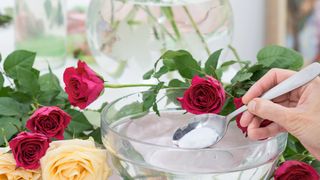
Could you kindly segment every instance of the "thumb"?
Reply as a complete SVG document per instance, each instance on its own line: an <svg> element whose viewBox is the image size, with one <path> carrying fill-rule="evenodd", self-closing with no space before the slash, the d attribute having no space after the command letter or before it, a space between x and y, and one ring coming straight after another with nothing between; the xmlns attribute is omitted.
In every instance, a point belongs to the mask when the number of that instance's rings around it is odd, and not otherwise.
<svg viewBox="0 0 320 180"><path fill-rule="evenodd" d="M263 119L267 119L275 122L285 128L291 123L286 122L290 121L290 117L293 117L295 113L292 109L283 106L272 102L272 101L267 100L259 98L257 98L249 102L248 107L248 111L253 114Z"/></svg>

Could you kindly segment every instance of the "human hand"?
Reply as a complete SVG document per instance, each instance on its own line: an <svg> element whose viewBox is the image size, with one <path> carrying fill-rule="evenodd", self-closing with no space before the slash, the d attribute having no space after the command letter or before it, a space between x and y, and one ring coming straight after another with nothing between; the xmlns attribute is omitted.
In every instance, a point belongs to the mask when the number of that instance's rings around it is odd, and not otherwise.
<svg viewBox="0 0 320 180"><path fill-rule="evenodd" d="M244 104L248 104L248 111L244 113L240 121L241 125L244 127L248 127L248 137L255 140L268 138L282 132L287 131L299 139L302 144L318 159L320 159L320 100L320 78L318 77L306 85L272 100L272 101L257 98L265 92L278 84L294 74L296 72L292 71L279 69L272 69L263 77L251 87L247 93L243 96L242 100ZM260 124L264 118L275 122L266 127L259 128Z"/></svg>

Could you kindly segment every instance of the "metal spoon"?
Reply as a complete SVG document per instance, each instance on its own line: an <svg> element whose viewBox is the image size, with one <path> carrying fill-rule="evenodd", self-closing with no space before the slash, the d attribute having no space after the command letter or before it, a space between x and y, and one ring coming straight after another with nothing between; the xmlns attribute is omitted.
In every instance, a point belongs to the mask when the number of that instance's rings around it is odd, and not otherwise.
<svg viewBox="0 0 320 180"><path fill-rule="evenodd" d="M226 116L217 115L215 114L207 114L197 115L192 118L187 125L176 130L174 134L172 139L174 144L183 148L192 149L196 149L205 148L213 145L219 142L223 138L227 131L228 126L231 120L239 114L247 110L247 106L245 105L231 113ZM320 74L320 63L313 63L295 74L271 89L261 96L261 98L271 100L282 95L302 86L309 82L315 78ZM207 139L211 137L204 137L209 133L201 135L202 131L197 128L205 128L206 132L209 128L218 136ZM183 147L178 143L182 140L189 141L188 144L184 144ZM203 138L207 138L205 142ZM205 143L198 143L202 141ZM188 139L183 139L184 138L190 138Z"/></svg>

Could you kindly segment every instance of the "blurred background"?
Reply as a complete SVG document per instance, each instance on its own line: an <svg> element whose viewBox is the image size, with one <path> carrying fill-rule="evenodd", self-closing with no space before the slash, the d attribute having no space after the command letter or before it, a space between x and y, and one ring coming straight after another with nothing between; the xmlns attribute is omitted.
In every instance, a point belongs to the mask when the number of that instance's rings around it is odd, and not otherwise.
<svg viewBox="0 0 320 180"><path fill-rule="evenodd" d="M229 43L236 48L241 58L245 60L255 61L255 57L259 49L268 44L278 44L294 48L302 53L306 64L320 60L320 0L251 0L247 1L231 0L31 0L0 0L0 52L4 58L15 49L25 49L37 52L36 67L45 71L49 64L60 77L66 66L75 65L77 59L82 59L88 63L110 82L121 83L140 81L143 73L152 68L154 62L165 50L172 50L185 49L192 53L196 59L204 60L214 51L224 47L222 60L230 60L235 58L228 48ZM226 82L236 73L237 67L232 67L224 78ZM117 94L127 92L117 90Z"/></svg>

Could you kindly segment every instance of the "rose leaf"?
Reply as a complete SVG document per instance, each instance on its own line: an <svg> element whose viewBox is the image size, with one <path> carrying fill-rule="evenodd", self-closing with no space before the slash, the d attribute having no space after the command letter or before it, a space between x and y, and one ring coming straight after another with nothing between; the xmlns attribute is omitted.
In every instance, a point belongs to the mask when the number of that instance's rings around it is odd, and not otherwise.
<svg viewBox="0 0 320 180"><path fill-rule="evenodd" d="M21 123L18 118L6 117L1 117L0 120L0 135L1 133L0 142L0 146L3 146L5 142L5 139L9 141L12 137L14 135L17 133L18 133L18 129L16 128L21 126Z"/></svg>
<svg viewBox="0 0 320 180"><path fill-rule="evenodd" d="M30 95L35 97L38 93L40 90L40 86L38 82L39 76L39 71L35 69L28 69L20 67L18 67L16 68L17 72L17 79L16 84L19 91Z"/></svg>
<svg viewBox="0 0 320 180"><path fill-rule="evenodd" d="M100 143L98 144L102 144L101 133L101 129L100 128L96 128L96 129L92 131L89 135L91 137L96 141L94 142Z"/></svg>
<svg viewBox="0 0 320 180"><path fill-rule="evenodd" d="M169 70L166 66L162 66L159 70L159 71L156 72L153 76L153 77L158 79L159 78L163 75L169 72Z"/></svg>
<svg viewBox="0 0 320 180"><path fill-rule="evenodd" d="M316 160L312 161L311 165L316 169L319 174L320 172L320 161Z"/></svg>
<svg viewBox="0 0 320 180"><path fill-rule="evenodd" d="M16 116L20 115L26 111L27 111L28 108L26 108L27 105L22 104L18 102L12 98L8 97L0 97L0 115L7 116Z"/></svg>
<svg viewBox="0 0 320 180"><path fill-rule="evenodd" d="M233 101L234 98L230 97L228 98L227 99L224 104L221 113L220 111L220 115L226 115L234 111L236 108Z"/></svg>
<svg viewBox="0 0 320 180"><path fill-rule="evenodd" d="M151 69L151 70L147 72L143 75L143 79L146 80L150 79L151 77L154 73L154 69Z"/></svg>
<svg viewBox="0 0 320 180"><path fill-rule="evenodd" d="M232 83L241 82L248 80L250 80L251 76L252 78L253 73L249 72L247 72L239 71L233 78L231 81Z"/></svg>
<svg viewBox="0 0 320 180"><path fill-rule="evenodd" d="M257 55L257 59L259 63L267 67L274 68L279 68L295 70L299 70L303 65L303 58L301 54L291 49L275 45L271 45L264 48L259 51Z"/></svg>
<svg viewBox="0 0 320 180"><path fill-rule="evenodd" d="M77 111L72 109L68 109L66 112L73 117L72 118L72 119L67 129L68 129L68 131L72 133L74 136L79 137L84 131L88 131L93 129L93 127L82 112Z"/></svg>
<svg viewBox="0 0 320 180"><path fill-rule="evenodd" d="M221 50L218 50L211 54L207 60L205 64L205 71L208 75L212 75L212 74L217 68L219 58L223 49L219 49Z"/></svg>
<svg viewBox="0 0 320 180"><path fill-rule="evenodd" d="M3 74L0 74L0 91L3 87L4 83L4 79Z"/></svg>
<svg viewBox="0 0 320 180"><path fill-rule="evenodd" d="M16 51L15 51L9 55L7 57L4 62L4 69L8 76L14 79L17 79L18 69L16 68L24 68L29 70L32 69L36 55L36 53L23 50L18 50Z"/></svg>
<svg viewBox="0 0 320 180"><path fill-rule="evenodd" d="M161 60L162 59L167 61L167 65L171 60L171 64L170 65L172 66L172 62L174 62L175 65L174 66L178 71L181 76L188 79L192 79L195 75L203 75L203 73L201 70L201 68L198 63L192 56L190 53L184 50L181 50L177 51L168 51L161 56ZM170 67L168 67L168 70L172 70L172 67Z"/></svg>

